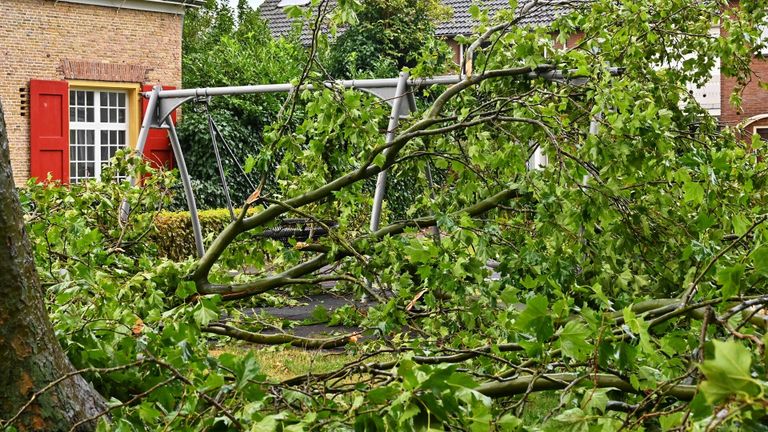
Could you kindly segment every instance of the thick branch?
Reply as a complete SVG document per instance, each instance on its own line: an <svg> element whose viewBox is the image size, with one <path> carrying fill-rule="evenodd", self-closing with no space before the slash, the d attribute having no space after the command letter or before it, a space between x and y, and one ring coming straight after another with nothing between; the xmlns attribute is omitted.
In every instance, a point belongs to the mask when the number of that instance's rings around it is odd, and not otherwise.
<svg viewBox="0 0 768 432"><path fill-rule="evenodd" d="M485 383L474 389L487 396L494 398L518 395L533 391L559 390L567 387L575 381L580 380L591 383L598 388L614 388L627 393L643 394L640 390L636 389L627 381L617 376L608 374L599 374L586 376L574 373L561 373L557 374L549 374L525 376L506 381ZM663 395L671 396L680 400L689 401L695 396L697 389L695 385L679 385L661 386Z"/></svg>
<svg viewBox="0 0 768 432"><path fill-rule="evenodd" d="M333 348L345 345L360 333L349 334L338 337L321 339L319 338L306 338L284 333L274 334L263 334L246 331L224 324L212 324L202 329L203 331L263 345L270 345L289 344L293 346L309 349L322 349Z"/></svg>
<svg viewBox="0 0 768 432"><path fill-rule="evenodd" d="M349 252L341 250L332 255L325 253L310 260L297 265L277 275L252 282L238 285L218 285L210 284L205 281L196 280L199 293L204 294L221 294L228 300L241 298L265 292L281 286L290 285L291 281L316 271L333 262L340 260L345 257L349 256ZM425 217L392 224L382 228L368 235L362 236L352 242L354 248L359 249L361 241L382 238L386 236L399 234L409 227L425 228L436 225L437 221L434 217ZM471 206L454 213L450 216L457 217L465 213L473 217L484 213L494 208L499 204L515 197L522 195L516 186L485 199Z"/></svg>

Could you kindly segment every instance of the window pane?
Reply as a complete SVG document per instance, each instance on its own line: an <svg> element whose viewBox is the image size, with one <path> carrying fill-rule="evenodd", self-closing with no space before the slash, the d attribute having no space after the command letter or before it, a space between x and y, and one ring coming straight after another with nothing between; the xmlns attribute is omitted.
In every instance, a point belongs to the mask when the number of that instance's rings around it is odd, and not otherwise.
<svg viewBox="0 0 768 432"><path fill-rule="evenodd" d="M81 182L86 179L95 177L102 166L108 166L111 159L119 149L126 146L128 136L125 128L129 122L128 101L127 94L122 92L107 92L79 90L75 89L70 91L70 166L70 176L73 183ZM83 128L72 127L80 122L88 122L87 126ZM125 178L119 175L116 179Z"/></svg>

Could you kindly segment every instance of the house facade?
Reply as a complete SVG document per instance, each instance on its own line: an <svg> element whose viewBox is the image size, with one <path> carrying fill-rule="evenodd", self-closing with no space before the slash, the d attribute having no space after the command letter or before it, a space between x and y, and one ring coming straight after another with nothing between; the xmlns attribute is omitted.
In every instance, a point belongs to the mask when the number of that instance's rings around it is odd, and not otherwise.
<svg viewBox="0 0 768 432"><path fill-rule="evenodd" d="M181 86L181 45L183 18L186 7L200 6L204 0L1 0L0 5L0 98L4 108L9 138L12 167L17 185L23 184L30 177L44 179L49 176L64 183L99 177L102 168L117 149L135 143L139 128L142 108L140 97L141 88L160 83L170 87ZM147 155L159 164L169 164L172 158L162 131L155 131L149 143Z"/></svg>

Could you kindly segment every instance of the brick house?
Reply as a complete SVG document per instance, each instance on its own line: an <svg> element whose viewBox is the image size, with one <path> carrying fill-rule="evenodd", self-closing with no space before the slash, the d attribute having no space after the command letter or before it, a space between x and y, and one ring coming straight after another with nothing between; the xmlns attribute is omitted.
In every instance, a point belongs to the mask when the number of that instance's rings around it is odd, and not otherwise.
<svg viewBox="0 0 768 432"><path fill-rule="evenodd" d="M736 84L735 79L722 77L718 65L712 72L712 78L700 88L690 87L689 90L700 104L725 125L735 125L741 123L748 133L757 133L768 141L768 91L759 87L757 79L752 80L744 89L741 109L737 110L730 104L729 98ZM471 16L468 11L473 4L477 4L491 15L510 6L508 0L440 0L443 4L452 10L452 16L450 20L436 24L436 35L445 39L454 51L454 59L457 64L462 64L464 48L455 38L461 35L470 35L478 24ZM292 20L286 16L285 10L287 6L296 5L300 6L309 4L309 0L265 0L259 9L261 14L267 21L273 36L278 37L288 34L292 29ZM541 2L531 8L525 18L521 21L520 25L546 26L560 14L573 8L557 7ZM768 61L762 57L754 57L751 66L752 70L757 77L768 78ZM578 41L581 35L575 34L567 41L567 46L574 46ZM308 42L311 35L306 28L301 37L302 42ZM720 35L721 31L719 27L713 27L710 32L714 36ZM524 7L526 2L520 0L518 8ZM738 1L731 1L731 7L737 7ZM590 0L578 0L585 5ZM768 27L765 34L768 39ZM762 54L768 55L768 51Z"/></svg>
<svg viewBox="0 0 768 432"><path fill-rule="evenodd" d="M186 7L199 7L205 0L0 0L0 100L3 104L9 137L12 166L16 183L21 185L30 177L44 178L50 173L52 177L65 183L90 178L98 178L102 167L118 148L135 143L142 113L139 93L143 87L160 83L174 88L181 85L181 45L183 18ZM156 131L148 144L147 155L162 164L171 162L171 153L162 131Z"/></svg>

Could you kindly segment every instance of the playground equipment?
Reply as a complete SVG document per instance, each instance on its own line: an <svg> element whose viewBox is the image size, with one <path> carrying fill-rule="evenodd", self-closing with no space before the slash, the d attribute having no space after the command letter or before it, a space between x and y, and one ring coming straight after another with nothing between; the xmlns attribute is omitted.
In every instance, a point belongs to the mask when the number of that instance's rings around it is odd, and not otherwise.
<svg viewBox="0 0 768 432"><path fill-rule="evenodd" d="M413 89L427 86L456 84L468 78L464 75L451 75L428 78L411 78L408 73L403 72L396 78L333 81L320 84L307 84L298 88L291 84L273 84L170 90L163 90L161 86L155 86L152 91L143 93L148 102L135 149L139 154L143 153L150 128L162 128L167 130L183 186L191 218L194 237L198 256L202 256L205 250L195 197L176 129L171 119L171 114L184 103L197 100L207 102L213 97L220 96L272 93L286 93L304 89L331 88L357 89L375 95L392 106L386 136L386 143L391 144L400 120L416 110ZM574 85L583 85L587 78L574 76L572 71L555 70L552 66L544 65L525 75L529 80L537 78ZM370 222L370 230L375 231L379 226L383 201L386 190L387 170L378 173ZM235 216L222 164L217 139L218 129L208 110L209 127L218 169L231 215ZM610 68L610 74L617 75L623 71L619 68ZM537 163L543 162L542 155L535 155L533 160ZM123 214L127 214L129 210L125 202L121 208ZM427 167L427 179L431 184L431 173ZM130 178L131 183L135 184L136 178ZM593 124L590 130L595 129L597 124ZM225 149L229 150L227 144L223 142Z"/></svg>

